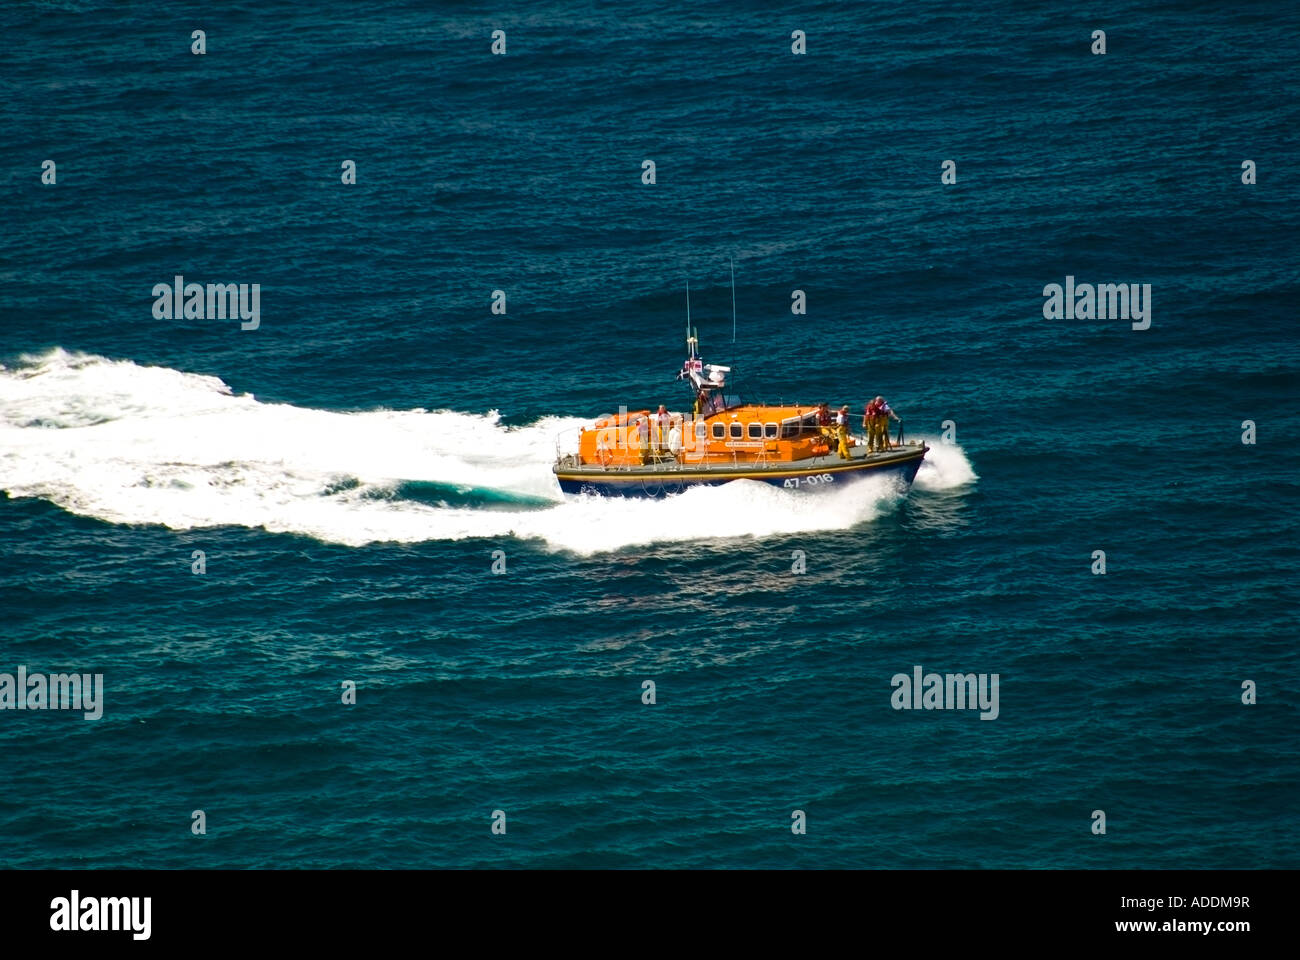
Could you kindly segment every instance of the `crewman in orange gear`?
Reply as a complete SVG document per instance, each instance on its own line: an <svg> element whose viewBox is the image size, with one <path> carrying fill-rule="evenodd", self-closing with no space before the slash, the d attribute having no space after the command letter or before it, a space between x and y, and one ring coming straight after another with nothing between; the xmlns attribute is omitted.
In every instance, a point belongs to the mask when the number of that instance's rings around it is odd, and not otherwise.
<svg viewBox="0 0 1300 960"><path fill-rule="evenodd" d="M833 424L833 417L829 409L828 403L822 401L817 408L817 421L818 431L829 447L830 443L835 438L835 432Z"/></svg>
<svg viewBox="0 0 1300 960"><path fill-rule="evenodd" d="M874 401L864 405L863 426L868 452L874 452L877 432L878 411Z"/></svg>
<svg viewBox="0 0 1300 960"><path fill-rule="evenodd" d="M878 395L868 407L868 416L871 416L874 408L875 435L874 440L869 436L869 449L888 450L892 445L889 438L889 423L891 419L901 422L901 418L895 413L882 396Z"/></svg>

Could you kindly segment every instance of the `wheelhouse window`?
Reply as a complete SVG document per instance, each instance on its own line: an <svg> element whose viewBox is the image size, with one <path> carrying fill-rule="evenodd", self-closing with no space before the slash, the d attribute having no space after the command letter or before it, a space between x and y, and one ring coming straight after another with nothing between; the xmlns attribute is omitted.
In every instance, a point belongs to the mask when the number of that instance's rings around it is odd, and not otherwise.
<svg viewBox="0 0 1300 960"><path fill-rule="evenodd" d="M714 423L712 426L712 437L715 439L723 439L725 435L725 424L721 423Z"/></svg>
<svg viewBox="0 0 1300 960"><path fill-rule="evenodd" d="M749 423L747 431L749 439L761 439L763 428L761 424L757 423Z"/></svg>
<svg viewBox="0 0 1300 960"><path fill-rule="evenodd" d="M797 420L784 422L781 430L783 438L796 438L802 435L817 432L817 411L811 411Z"/></svg>
<svg viewBox="0 0 1300 960"><path fill-rule="evenodd" d="M736 422L730 423L730 437L733 439L740 439L743 435L743 429L742 424Z"/></svg>
<svg viewBox="0 0 1300 960"><path fill-rule="evenodd" d="M777 439L779 432L779 425L775 423L769 423L764 425L764 436L768 439Z"/></svg>

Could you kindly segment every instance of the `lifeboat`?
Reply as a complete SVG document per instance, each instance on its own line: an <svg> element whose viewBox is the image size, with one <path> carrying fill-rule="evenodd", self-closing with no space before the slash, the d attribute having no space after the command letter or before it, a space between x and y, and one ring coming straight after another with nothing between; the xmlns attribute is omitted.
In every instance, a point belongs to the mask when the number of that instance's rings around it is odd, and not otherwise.
<svg viewBox="0 0 1300 960"><path fill-rule="evenodd" d="M900 420L896 439L886 432L877 450L868 449L867 438L850 430L843 445L836 426L823 426L818 405L745 403L727 390L728 367L703 363L698 354L698 334L687 330L687 359L677 377L688 384L693 398L689 410L677 411L621 408L617 414L606 414L578 432L576 452L560 453L552 469L563 493L661 498L694 486L723 484L736 480L753 480L800 492L835 489L866 477L890 476L910 485L929 449L923 442L905 442Z"/></svg>

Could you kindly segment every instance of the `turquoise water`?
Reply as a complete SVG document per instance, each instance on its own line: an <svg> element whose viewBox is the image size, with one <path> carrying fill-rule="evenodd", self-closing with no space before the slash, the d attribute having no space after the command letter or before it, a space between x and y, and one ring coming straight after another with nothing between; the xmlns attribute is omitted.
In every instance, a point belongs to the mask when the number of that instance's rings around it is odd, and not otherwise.
<svg viewBox="0 0 1300 960"><path fill-rule="evenodd" d="M406 4L382 10L247 3L203 10L142 5L5 8L0 153L9 189L0 201L0 671L103 673L104 714L0 710L0 832L17 867L1295 867L1297 523L1297 340L1297 15L1269 5L1115 7L1102 22L1047 6L863 8L820 3L784 10L535 4L524 14ZM619 405L685 407L680 369L687 279L705 360L734 364L737 384L754 398L861 403L882 392L933 451L909 494L876 484L816 497L740 483L655 502L561 499L549 472L558 438ZM1081 282L1151 284L1151 328L1136 332L1126 319L1045 319L1044 285ZM152 288L180 274L197 283L260 283L260 321L154 318ZM894 710L892 676L924 671L999 675L998 717L969 710ZM735 259L737 339L733 348L728 260ZM807 32L808 55L790 54L791 30ZM1108 31L1107 55L1088 52L1095 28ZM506 56L488 52L495 28L508 34ZM356 160L357 184L340 183L342 160ZM41 161L53 158L58 183L40 184ZM188 51L196 28L207 30L207 54ZM791 314L792 290L806 291L807 315ZM807 835L791 834L792 810L806 811Z"/></svg>

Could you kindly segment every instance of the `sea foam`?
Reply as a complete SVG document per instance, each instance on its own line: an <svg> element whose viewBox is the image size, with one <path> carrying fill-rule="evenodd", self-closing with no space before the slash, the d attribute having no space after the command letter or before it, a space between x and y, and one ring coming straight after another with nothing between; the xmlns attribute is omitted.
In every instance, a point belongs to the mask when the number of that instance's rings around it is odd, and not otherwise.
<svg viewBox="0 0 1300 960"><path fill-rule="evenodd" d="M0 487L14 497L41 497L71 512L115 523L159 524L176 530L229 525L308 535L323 541L358 546L371 542L518 537L585 554L636 545L846 529L869 522L898 503L902 493L891 481L873 479L812 495L747 481L696 489L660 501L595 497L563 498L550 471L557 447L591 419L552 415L522 427L503 426L495 410L480 414L441 410L337 412L260 402L250 394L235 395L219 378L56 350L0 371ZM914 484L921 491L955 489L977 479L961 447L930 441L933 446ZM470 494L451 503L434 496L404 497L405 485L430 484ZM474 504L475 490L495 492L491 508Z"/></svg>

